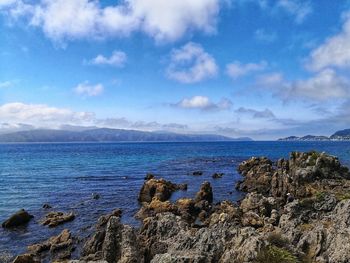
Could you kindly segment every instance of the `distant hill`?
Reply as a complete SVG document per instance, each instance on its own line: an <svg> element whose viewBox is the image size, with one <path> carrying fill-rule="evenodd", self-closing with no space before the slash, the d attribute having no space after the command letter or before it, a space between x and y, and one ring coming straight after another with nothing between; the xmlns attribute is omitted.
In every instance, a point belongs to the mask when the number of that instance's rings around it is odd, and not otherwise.
<svg viewBox="0 0 350 263"><path fill-rule="evenodd" d="M281 141L326 141L330 140L329 137L325 136L323 136L307 135L302 137L292 136L288 137L279 139Z"/></svg>
<svg viewBox="0 0 350 263"><path fill-rule="evenodd" d="M350 129L343 129L345 130L341 130L336 132L332 135L331 134L330 139L336 140L334 139L341 140L350 140Z"/></svg>
<svg viewBox="0 0 350 263"><path fill-rule="evenodd" d="M167 142L165 141L174 142L205 141L242 141L253 140L249 138L232 138L219 135L207 134L185 134L169 133L149 132L132 130L97 128L98 129L78 130L80 131L70 130L59 130L41 129L15 132L4 134L0 134L0 142Z"/></svg>
<svg viewBox="0 0 350 263"><path fill-rule="evenodd" d="M347 129L339 131L336 132L332 135L330 137L324 136L307 135L302 137L292 136L290 136L285 138L277 139L280 141L333 141L350 140L350 129Z"/></svg>

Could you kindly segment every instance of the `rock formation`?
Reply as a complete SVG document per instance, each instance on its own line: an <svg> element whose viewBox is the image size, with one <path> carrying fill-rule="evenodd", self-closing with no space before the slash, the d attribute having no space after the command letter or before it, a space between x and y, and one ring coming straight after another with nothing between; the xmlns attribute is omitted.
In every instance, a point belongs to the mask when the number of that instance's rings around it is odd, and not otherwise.
<svg viewBox="0 0 350 263"><path fill-rule="evenodd" d="M250 159L242 163L238 169L243 175L243 180L237 187L247 192L246 196L236 204L228 201L213 204L213 192L209 182L204 182L199 191L193 198L182 198L174 202L169 201L172 192L179 188L170 182L160 179L148 178L141 190L139 199L142 205L138 215L142 220L142 225L138 230L120 222L121 210L116 210L111 214L100 218L96 226L96 231L86 242L80 259L70 262L145 263L166 263L170 262L209 263L213 262L226 263L275 263L350 263L350 179L348 169L340 164L338 158L322 153L310 152L308 153L292 153L289 159L280 159L276 163L264 157Z"/></svg>

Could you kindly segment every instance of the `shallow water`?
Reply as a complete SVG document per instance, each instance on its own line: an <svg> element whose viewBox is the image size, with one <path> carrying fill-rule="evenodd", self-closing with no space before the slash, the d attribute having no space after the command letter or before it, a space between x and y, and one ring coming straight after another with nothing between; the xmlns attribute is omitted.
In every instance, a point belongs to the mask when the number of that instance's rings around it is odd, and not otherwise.
<svg viewBox="0 0 350 263"><path fill-rule="evenodd" d="M144 176L149 172L177 183L185 183L189 184L188 191L180 191L171 196L173 200L183 197L193 197L204 180L210 181L213 187L215 202L225 199L236 201L244 195L233 189L240 176L236 171L237 165L242 161L252 156L267 156L274 160L283 157L287 157L290 151L305 151L314 150L323 151L338 156L344 164L350 165L350 142L211 142L201 143L122 143L26 144L0 144L0 222L4 221L8 216L20 209L24 208L36 217L26 227L10 231L0 228L0 252L7 251L13 254L23 253L28 245L46 240L50 236L58 234L63 228L68 228L76 235L82 238L89 234L100 215L108 213L117 208L123 209L123 222L137 226L139 222L132 217L138 209L137 196L144 180ZM74 211L77 216L75 220L53 229L48 229L38 223L46 212L41 208L44 203L48 203L52 206L54 211ZM216 172L225 173L222 179L212 179L211 175ZM188 175L197 170L205 172L202 176L194 176ZM92 199L92 193L99 193L102 197L98 200Z"/></svg>

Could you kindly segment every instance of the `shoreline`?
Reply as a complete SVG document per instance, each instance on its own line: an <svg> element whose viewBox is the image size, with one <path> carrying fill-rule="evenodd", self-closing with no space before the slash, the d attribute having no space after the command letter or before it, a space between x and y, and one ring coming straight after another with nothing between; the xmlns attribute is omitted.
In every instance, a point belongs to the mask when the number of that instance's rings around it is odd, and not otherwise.
<svg viewBox="0 0 350 263"><path fill-rule="evenodd" d="M266 158L252 158L240 164L238 168L244 179L237 185L238 189L247 193L243 199L236 203L223 200L217 204L213 204L213 192L210 183L204 182L194 198L182 198L174 202L168 201L174 191L185 190L184 186L177 185L160 178L147 177L140 191L139 198L141 206L138 216L142 221L139 229L120 223L121 211L116 210L112 214L100 217L95 232L84 244L79 261L67 261L76 244L75 238L66 232L60 234L66 236L64 242L52 244L49 241L36 245L37 250L29 249L28 253L21 256L35 260L44 257L58 257L58 262L91 262L101 260L109 262L169 262L258 262L274 255L284 262L348 262L350 258L348 237L342 235L342 231L349 231L350 217L346 211L350 206L350 174L348 169L340 164L338 158L322 153L311 152L307 153L292 153L289 159L280 159L275 163ZM341 239L336 248L329 240ZM318 237L321 232L324 237L320 239ZM321 247L314 251L313 246ZM57 246L65 249L60 251Z"/></svg>

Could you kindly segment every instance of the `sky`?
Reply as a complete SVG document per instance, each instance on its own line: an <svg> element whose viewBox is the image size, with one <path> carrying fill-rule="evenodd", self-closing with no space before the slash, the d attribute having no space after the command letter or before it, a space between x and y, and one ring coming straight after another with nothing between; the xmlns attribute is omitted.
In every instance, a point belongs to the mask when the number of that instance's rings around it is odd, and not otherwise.
<svg viewBox="0 0 350 263"><path fill-rule="evenodd" d="M0 132L36 128L66 128L72 126L89 126L184 133L211 133L234 137L248 136L257 140L270 140L293 135L330 135L340 129L350 128L350 1L308 0L117 0L0 0Z"/></svg>

